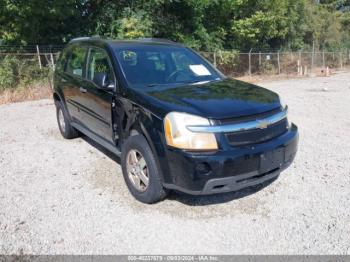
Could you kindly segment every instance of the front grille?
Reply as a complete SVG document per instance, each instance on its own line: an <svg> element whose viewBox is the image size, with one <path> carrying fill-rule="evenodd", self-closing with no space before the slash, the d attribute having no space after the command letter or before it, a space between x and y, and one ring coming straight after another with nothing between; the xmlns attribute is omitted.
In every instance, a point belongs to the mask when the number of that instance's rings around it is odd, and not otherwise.
<svg viewBox="0 0 350 262"><path fill-rule="evenodd" d="M286 118L276 123L269 126L265 129L256 129L238 132L231 133L227 133L225 134L231 146L244 146L254 144L262 143L277 137L287 132L288 128L288 122Z"/></svg>
<svg viewBox="0 0 350 262"><path fill-rule="evenodd" d="M225 119L217 120L216 123L222 125L233 124L251 121L253 121L257 119L261 119L272 116L276 114L281 112L281 108L277 108L266 112L261 113L247 116L238 117Z"/></svg>

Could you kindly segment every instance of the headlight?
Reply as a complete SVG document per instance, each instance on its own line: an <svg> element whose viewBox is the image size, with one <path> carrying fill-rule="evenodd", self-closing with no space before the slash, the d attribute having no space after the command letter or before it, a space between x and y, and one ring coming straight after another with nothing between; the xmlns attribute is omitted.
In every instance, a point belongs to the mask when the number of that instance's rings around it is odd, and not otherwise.
<svg viewBox="0 0 350 262"><path fill-rule="evenodd" d="M187 150L214 150L218 149L217 142L214 133L194 133L187 129L187 126L192 125L210 125L209 120L204 118L184 113L171 112L167 115L164 120L164 127L166 140L168 145L174 147Z"/></svg>

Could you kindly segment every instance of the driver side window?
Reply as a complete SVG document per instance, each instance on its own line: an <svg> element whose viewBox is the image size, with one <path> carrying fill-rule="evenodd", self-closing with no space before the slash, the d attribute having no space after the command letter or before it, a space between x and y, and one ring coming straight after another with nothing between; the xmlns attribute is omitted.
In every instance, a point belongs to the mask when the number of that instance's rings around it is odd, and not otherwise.
<svg viewBox="0 0 350 262"><path fill-rule="evenodd" d="M114 77L112 68L108 55L105 51L105 50L98 48L91 48L89 57L87 73L87 79L93 81L94 83L98 83L97 79L102 75L106 75L108 81L112 82L113 80L114 82Z"/></svg>
<svg viewBox="0 0 350 262"><path fill-rule="evenodd" d="M66 72L76 76L83 77L86 52L86 47L74 46L71 51L66 67Z"/></svg>

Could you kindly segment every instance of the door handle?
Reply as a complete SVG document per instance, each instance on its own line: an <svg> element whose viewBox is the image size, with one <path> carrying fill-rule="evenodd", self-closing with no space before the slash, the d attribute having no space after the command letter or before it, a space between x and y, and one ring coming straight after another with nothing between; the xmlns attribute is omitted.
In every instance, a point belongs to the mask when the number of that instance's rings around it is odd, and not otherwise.
<svg viewBox="0 0 350 262"><path fill-rule="evenodd" d="M80 92L85 93L88 91L84 88L82 87L79 88Z"/></svg>

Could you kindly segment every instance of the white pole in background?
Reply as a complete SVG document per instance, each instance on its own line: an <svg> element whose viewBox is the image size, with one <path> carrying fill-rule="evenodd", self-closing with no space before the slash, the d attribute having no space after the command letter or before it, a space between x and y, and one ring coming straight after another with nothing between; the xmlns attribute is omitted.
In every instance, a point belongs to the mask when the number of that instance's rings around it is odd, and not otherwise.
<svg viewBox="0 0 350 262"><path fill-rule="evenodd" d="M325 52L323 49L322 56L323 64L323 68L327 67L326 66L325 59Z"/></svg>
<svg viewBox="0 0 350 262"><path fill-rule="evenodd" d="M262 55L260 50L259 52L259 66L263 65L262 64Z"/></svg>
<svg viewBox="0 0 350 262"><path fill-rule="evenodd" d="M52 67L53 71L55 71L55 67L54 58L52 53L50 53L50 57L52 65Z"/></svg>
<svg viewBox="0 0 350 262"><path fill-rule="evenodd" d="M281 68L280 57L280 52L279 50L277 56L278 54L278 73L280 76L281 72Z"/></svg>
<svg viewBox="0 0 350 262"><path fill-rule="evenodd" d="M311 67L310 71L312 74L313 68L314 70L315 55L315 41L313 41L312 54L311 63Z"/></svg>
<svg viewBox="0 0 350 262"><path fill-rule="evenodd" d="M214 66L217 67L216 55L216 51L215 50L213 55L214 61Z"/></svg>
<svg viewBox="0 0 350 262"><path fill-rule="evenodd" d="M343 61L342 50L340 53L340 68L343 69Z"/></svg>
<svg viewBox="0 0 350 262"><path fill-rule="evenodd" d="M249 53L249 76L251 76L252 72L252 71L251 68L252 70L251 65L251 56L252 48Z"/></svg>
<svg viewBox="0 0 350 262"><path fill-rule="evenodd" d="M40 69L42 69L42 65L41 60L39 47L40 46L36 45L38 60Z"/></svg>

